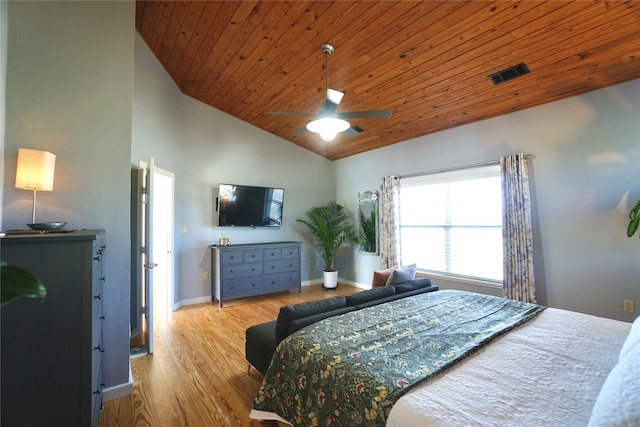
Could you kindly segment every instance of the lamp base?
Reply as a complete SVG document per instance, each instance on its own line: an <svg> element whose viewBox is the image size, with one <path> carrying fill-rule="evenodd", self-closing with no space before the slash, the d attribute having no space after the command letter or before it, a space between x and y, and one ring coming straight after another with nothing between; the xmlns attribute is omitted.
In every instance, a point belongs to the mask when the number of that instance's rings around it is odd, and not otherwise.
<svg viewBox="0 0 640 427"><path fill-rule="evenodd" d="M40 231L54 231L61 230L66 224L66 222L50 222L46 223L41 223L27 224L27 226L33 230Z"/></svg>

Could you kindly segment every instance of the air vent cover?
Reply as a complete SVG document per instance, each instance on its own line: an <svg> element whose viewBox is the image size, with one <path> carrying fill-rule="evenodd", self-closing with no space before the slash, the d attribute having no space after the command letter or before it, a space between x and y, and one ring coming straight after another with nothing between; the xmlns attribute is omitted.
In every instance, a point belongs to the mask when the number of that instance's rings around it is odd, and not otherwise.
<svg viewBox="0 0 640 427"><path fill-rule="evenodd" d="M490 75L488 76L495 85L497 85L513 79L520 76L527 74L530 72L526 65L523 63L514 66Z"/></svg>

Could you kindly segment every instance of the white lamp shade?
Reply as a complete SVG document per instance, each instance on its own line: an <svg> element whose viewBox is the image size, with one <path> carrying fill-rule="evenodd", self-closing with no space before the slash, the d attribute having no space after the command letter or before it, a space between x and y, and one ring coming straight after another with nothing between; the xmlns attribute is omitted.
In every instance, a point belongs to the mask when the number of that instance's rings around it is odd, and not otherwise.
<svg viewBox="0 0 640 427"><path fill-rule="evenodd" d="M347 121L333 117L324 117L310 122L306 125L306 129L312 132L320 134L323 140L330 141L334 139L337 134L346 130L351 126Z"/></svg>
<svg viewBox="0 0 640 427"><path fill-rule="evenodd" d="M18 155L15 187L20 189L44 191L53 191L53 186L56 156L50 152L44 151L19 148Z"/></svg>

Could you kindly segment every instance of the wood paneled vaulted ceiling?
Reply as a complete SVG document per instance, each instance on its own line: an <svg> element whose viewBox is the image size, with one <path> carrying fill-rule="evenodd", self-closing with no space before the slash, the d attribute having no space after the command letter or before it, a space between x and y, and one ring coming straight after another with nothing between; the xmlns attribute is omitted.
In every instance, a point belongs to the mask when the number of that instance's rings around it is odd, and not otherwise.
<svg viewBox="0 0 640 427"><path fill-rule="evenodd" d="M640 77L640 2L632 1L200 1L163 1L137 0L136 29L181 90L186 95L332 160L338 159L449 128L505 114ZM391 119L350 119L351 126L359 126L365 131L351 138L341 134L332 142L325 142L316 134L306 132L296 137L290 136L310 120L307 116L266 115L267 111L290 111L317 114L325 99L325 57L319 47L327 41L336 47L329 59L329 87L346 93L337 112L385 109L394 110ZM488 75L524 62L531 73L495 86Z"/></svg>

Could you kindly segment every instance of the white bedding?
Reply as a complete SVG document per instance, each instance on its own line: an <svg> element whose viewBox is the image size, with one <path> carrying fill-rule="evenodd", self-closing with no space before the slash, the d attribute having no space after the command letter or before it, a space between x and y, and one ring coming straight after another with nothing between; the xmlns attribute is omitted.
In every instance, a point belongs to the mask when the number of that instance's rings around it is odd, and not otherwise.
<svg viewBox="0 0 640 427"><path fill-rule="evenodd" d="M609 373L617 363L620 350L631 326L627 323L558 309L547 308L534 319L502 336L468 358L414 388L398 400L389 415L386 427L471 426L586 426L598 394ZM251 418L285 421L275 414L252 410Z"/></svg>
<svg viewBox="0 0 640 427"><path fill-rule="evenodd" d="M501 337L470 357L413 389L399 400L391 410L386 427L470 426L586 426L601 387L618 360L618 355L632 324L563 310L548 308L531 321Z"/></svg>

